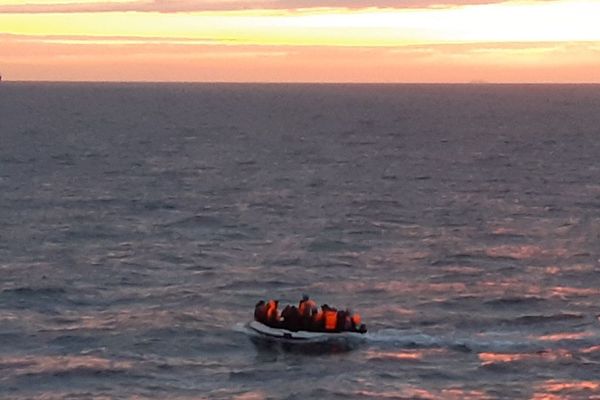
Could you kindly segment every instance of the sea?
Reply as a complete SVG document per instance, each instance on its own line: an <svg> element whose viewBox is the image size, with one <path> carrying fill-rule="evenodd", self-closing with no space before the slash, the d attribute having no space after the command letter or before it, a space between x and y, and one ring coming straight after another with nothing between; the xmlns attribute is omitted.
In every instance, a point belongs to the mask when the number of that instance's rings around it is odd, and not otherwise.
<svg viewBox="0 0 600 400"><path fill-rule="evenodd" d="M0 86L0 398L11 400L98 399L251 400L276 399L526 399L539 400L600 399L600 85L470 85L46 83L2 82ZM245 323L252 319L255 302L265 298L295 305L304 293L319 303L359 312L369 332L353 347L323 346L316 349L251 341Z"/></svg>

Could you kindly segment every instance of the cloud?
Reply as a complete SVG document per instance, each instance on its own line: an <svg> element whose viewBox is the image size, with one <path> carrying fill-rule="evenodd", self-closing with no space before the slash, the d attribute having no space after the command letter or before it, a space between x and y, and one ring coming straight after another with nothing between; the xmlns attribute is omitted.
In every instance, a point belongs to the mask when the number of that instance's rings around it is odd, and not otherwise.
<svg viewBox="0 0 600 400"><path fill-rule="evenodd" d="M375 3L364 0L134 0L99 1L95 0L0 0L0 57L5 75L12 79L248 81L464 82L474 80L513 82L600 82L600 29L596 16L600 14L600 4L597 0L511 1L447 0L448 6L432 7L444 0L383 0ZM494 3L485 5L463 6L474 3Z"/></svg>
<svg viewBox="0 0 600 400"><path fill-rule="evenodd" d="M145 12L196 12L219 11L256 10L293 10L317 8L339 8L348 9L381 8L403 9L411 8L446 7L481 4L499 3L503 0L403 0L399 1L389 0L372 1L360 0L165 0L83 1L73 1L69 2L56 0L15 2L15 0L0 1L0 13L71 13L94 12L126 12L130 11Z"/></svg>
<svg viewBox="0 0 600 400"><path fill-rule="evenodd" d="M130 36L174 38L204 39L226 44L249 44L311 46L390 47L423 44L491 42L564 42L589 41L600 42L600 29L596 16L600 14L600 3L582 0L578 1L565 0L535 4L522 2L448 8L414 9L366 9L356 10L334 9L303 10L298 12L278 11L240 11L228 13L128 13L124 12L69 14L62 13L40 14L0 14L0 32L16 34L45 35Z"/></svg>
<svg viewBox="0 0 600 400"><path fill-rule="evenodd" d="M125 37L100 38L94 37L57 37L14 37L10 39L0 37L4 44L0 48L4 75L12 80L28 79L45 80L175 81L235 81L294 82L298 81L339 82L463 82L478 81L501 82L600 82L598 48L595 43L570 43L558 45L550 43L515 43L500 45L496 43L448 44L429 46L409 46L398 48L359 48L310 46L306 47L204 44L192 41L155 38Z"/></svg>
<svg viewBox="0 0 600 400"><path fill-rule="evenodd" d="M157 36L142 36L130 35L126 36L120 35L104 35L100 36L90 35L54 35L50 34L44 35L32 35L4 34L0 33L0 38L3 42L22 43L67 44L88 44L119 45L126 45L147 44L162 45L166 44L190 46L223 44L223 41L217 41L210 38L163 37Z"/></svg>

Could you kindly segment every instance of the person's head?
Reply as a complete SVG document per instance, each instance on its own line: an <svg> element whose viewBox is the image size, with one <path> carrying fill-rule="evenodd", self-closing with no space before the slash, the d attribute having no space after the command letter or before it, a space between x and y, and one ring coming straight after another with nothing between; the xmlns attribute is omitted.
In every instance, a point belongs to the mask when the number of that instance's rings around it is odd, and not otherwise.
<svg viewBox="0 0 600 400"><path fill-rule="evenodd" d="M302 300L305 301L309 300L309 296L307 294L303 294L302 296Z"/></svg>
<svg viewBox="0 0 600 400"><path fill-rule="evenodd" d="M255 307L257 307L261 306L265 304L264 300L260 300L260 301L256 303Z"/></svg>

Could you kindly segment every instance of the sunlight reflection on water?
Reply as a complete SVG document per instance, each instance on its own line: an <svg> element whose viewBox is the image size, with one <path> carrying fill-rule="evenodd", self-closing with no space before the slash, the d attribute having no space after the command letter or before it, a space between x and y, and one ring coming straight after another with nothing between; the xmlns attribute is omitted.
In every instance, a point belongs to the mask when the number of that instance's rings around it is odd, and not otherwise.
<svg viewBox="0 0 600 400"><path fill-rule="evenodd" d="M87 398L240 400L329 398L518 399L584 399L596 395L600 365L599 184L600 91L595 86L444 85L249 85L59 84L23 83L1 87L2 143L0 154L0 397L18 400ZM257 300L273 298L296 305L303 292L319 302L360 312L369 329L364 342L351 351L290 351L284 347L256 347L237 326L250 320Z"/></svg>

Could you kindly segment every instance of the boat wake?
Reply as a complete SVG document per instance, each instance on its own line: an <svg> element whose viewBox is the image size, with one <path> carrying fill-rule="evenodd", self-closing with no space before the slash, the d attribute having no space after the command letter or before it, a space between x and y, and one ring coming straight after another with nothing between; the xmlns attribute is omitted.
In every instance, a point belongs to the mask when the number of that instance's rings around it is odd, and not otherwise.
<svg viewBox="0 0 600 400"><path fill-rule="evenodd" d="M569 348L574 349L581 349L590 348L600 343L600 329L590 329L573 334L532 336L517 331L501 332L483 332L463 337L450 333L443 335L430 335L417 330L405 330L388 328L373 332L369 332L353 340L355 349L359 345L368 347L412 349L427 348L439 348L463 352L542 352L551 349ZM266 337L252 329L246 323L238 323L233 327L234 331L244 334L251 338L258 339ZM313 342L321 342L326 341L322 338ZM272 340L281 340L278 338L266 338Z"/></svg>
<svg viewBox="0 0 600 400"><path fill-rule="evenodd" d="M595 346L600 340L600 331L596 329L589 329L581 332L537 336L516 331L498 332L481 332L468 336L461 336L451 333L444 335L434 336L415 330L384 329L366 334L367 344L383 347L414 348L443 348L467 352L515 352L526 351L531 352L562 348L583 348Z"/></svg>

